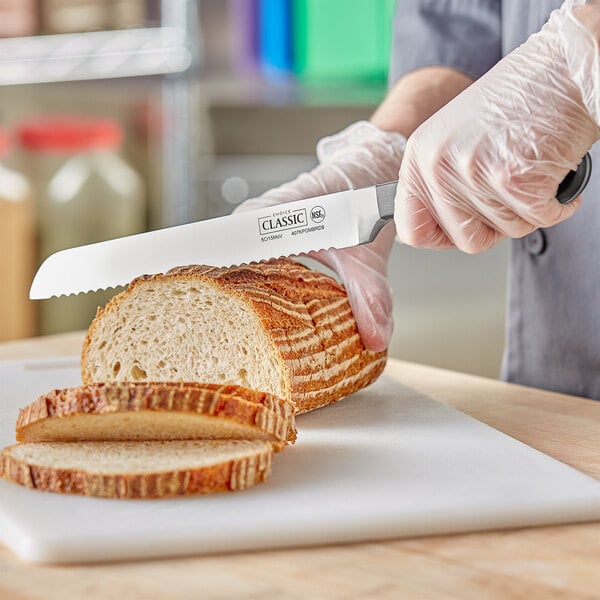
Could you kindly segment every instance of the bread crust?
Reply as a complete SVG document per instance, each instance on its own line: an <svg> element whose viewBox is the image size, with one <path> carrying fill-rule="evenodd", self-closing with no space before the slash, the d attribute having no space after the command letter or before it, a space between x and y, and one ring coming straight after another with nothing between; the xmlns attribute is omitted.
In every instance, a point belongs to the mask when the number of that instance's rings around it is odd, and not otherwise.
<svg viewBox="0 0 600 600"><path fill-rule="evenodd" d="M271 343L285 379L285 398L292 401L300 413L332 403L368 385L377 379L385 367L387 352L369 352L361 341L345 290L340 284L326 274L308 268L290 259L275 259L268 261L228 268L220 268L197 265L176 268L164 274L142 276L134 280L124 292L114 297L104 308L100 308L88 331L83 347L81 362L83 383L89 383L107 378L94 372L88 358L99 323L107 318L141 286L158 284L171 281L176 278L212 286L241 300L256 314Z"/></svg>
<svg viewBox="0 0 600 600"><path fill-rule="evenodd" d="M43 491L118 499L151 499L214 493L230 491L240 491L267 480L270 476L272 467L272 452L267 444L262 444L263 448L250 455L209 466L152 473L108 473L102 474L90 473L83 470L63 469L32 464L11 455L11 451L16 445L4 448L0 455L0 476L22 486Z"/></svg>
<svg viewBox="0 0 600 600"><path fill-rule="evenodd" d="M293 404L267 393L249 389L236 385L227 385L168 382L113 382L91 384L75 387L52 390L19 411L16 424L16 440L22 442L45 441L32 436L29 431L33 425L41 421L56 418L66 418L73 415L99 415L148 411L178 413L194 415L199 414L217 419L228 419L245 426L257 429L272 437L275 442L295 442L296 434Z"/></svg>

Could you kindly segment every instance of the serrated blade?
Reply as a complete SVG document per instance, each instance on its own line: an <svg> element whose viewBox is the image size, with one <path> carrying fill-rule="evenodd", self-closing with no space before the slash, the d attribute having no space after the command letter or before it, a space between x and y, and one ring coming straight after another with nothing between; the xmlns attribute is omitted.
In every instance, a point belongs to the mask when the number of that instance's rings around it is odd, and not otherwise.
<svg viewBox="0 0 600 600"><path fill-rule="evenodd" d="M228 266L284 256L298 255L315 250L350 247L371 241L385 222L392 218L396 182L372 187L346 191L177 226L60 251L47 258L36 273L30 292L30 299L39 299L109 288L127 284L140 275L164 272L174 267L195 264L218 266Z"/></svg>

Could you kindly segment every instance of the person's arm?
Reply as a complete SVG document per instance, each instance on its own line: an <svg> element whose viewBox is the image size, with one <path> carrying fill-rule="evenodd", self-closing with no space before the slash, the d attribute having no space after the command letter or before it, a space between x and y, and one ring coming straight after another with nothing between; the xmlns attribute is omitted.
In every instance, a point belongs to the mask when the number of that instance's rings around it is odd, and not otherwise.
<svg viewBox="0 0 600 600"><path fill-rule="evenodd" d="M423 122L474 81L490 69L501 57L501 0L445 0L439 3L428 0L397 0L392 32L392 46L389 78L390 90L386 98L371 119L372 123L387 131L396 131L407 137Z"/></svg>
<svg viewBox="0 0 600 600"><path fill-rule="evenodd" d="M371 118L371 122L382 130L398 132L407 138L426 120L471 84L474 79L455 69L448 67L424 67L410 72L401 78L393 87Z"/></svg>

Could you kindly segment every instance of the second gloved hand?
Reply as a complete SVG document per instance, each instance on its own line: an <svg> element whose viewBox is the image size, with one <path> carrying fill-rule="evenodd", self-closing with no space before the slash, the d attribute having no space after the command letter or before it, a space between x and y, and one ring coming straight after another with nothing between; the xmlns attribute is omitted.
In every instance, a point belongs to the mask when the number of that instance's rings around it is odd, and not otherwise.
<svg viewBox="0 0 600 600"><path fill-rule="evenodd" d="M369 122L357 122L336 135L322 139L317 146L318 166L288 183L268 191L260 197L246 200L235 210L245 210L264 207L335 192L364 187L396 179L404 151L405 139L402 135L382 131ZM362 341L368 349L375 351L385 350L389 344L393 328L392 303L391 291L387 279L387 264L395 236L394 224L390 222L382 231L373 243L349 249L321 251L309 255L336 271L346 288Z"/></svg>
<svg viewBox="0 0 600 600"><path fill-rule="evenodd" d="M598 42L580 19L581 11L599 11L598 6L580 6L584 0L572 0L553 13L545 27L425 122L409 138L400 173L395 212L398 238L403 242L416 247L439 248L455 247L467 252L483 252L504 237L520 238L537 228L551 226L569 217L579 207L580 199L564 207L555 198L558 185L571 169L575 169L585 153L599 137L600 66Z"/></svg>

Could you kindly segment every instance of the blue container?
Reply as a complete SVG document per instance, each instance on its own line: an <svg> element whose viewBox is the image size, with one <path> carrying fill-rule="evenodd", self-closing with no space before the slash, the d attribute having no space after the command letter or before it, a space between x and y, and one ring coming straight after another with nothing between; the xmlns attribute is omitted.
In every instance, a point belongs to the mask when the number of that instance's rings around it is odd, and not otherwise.
<svg viewBox="0 0 600 600"><path fill-rule="evenodd" d="M259 0L258 12L259 26L259 58L261 70L265 76L275 78L290 76L293 68L292 47L293 46L291 17L292 13L292 0Z"/></svg>

